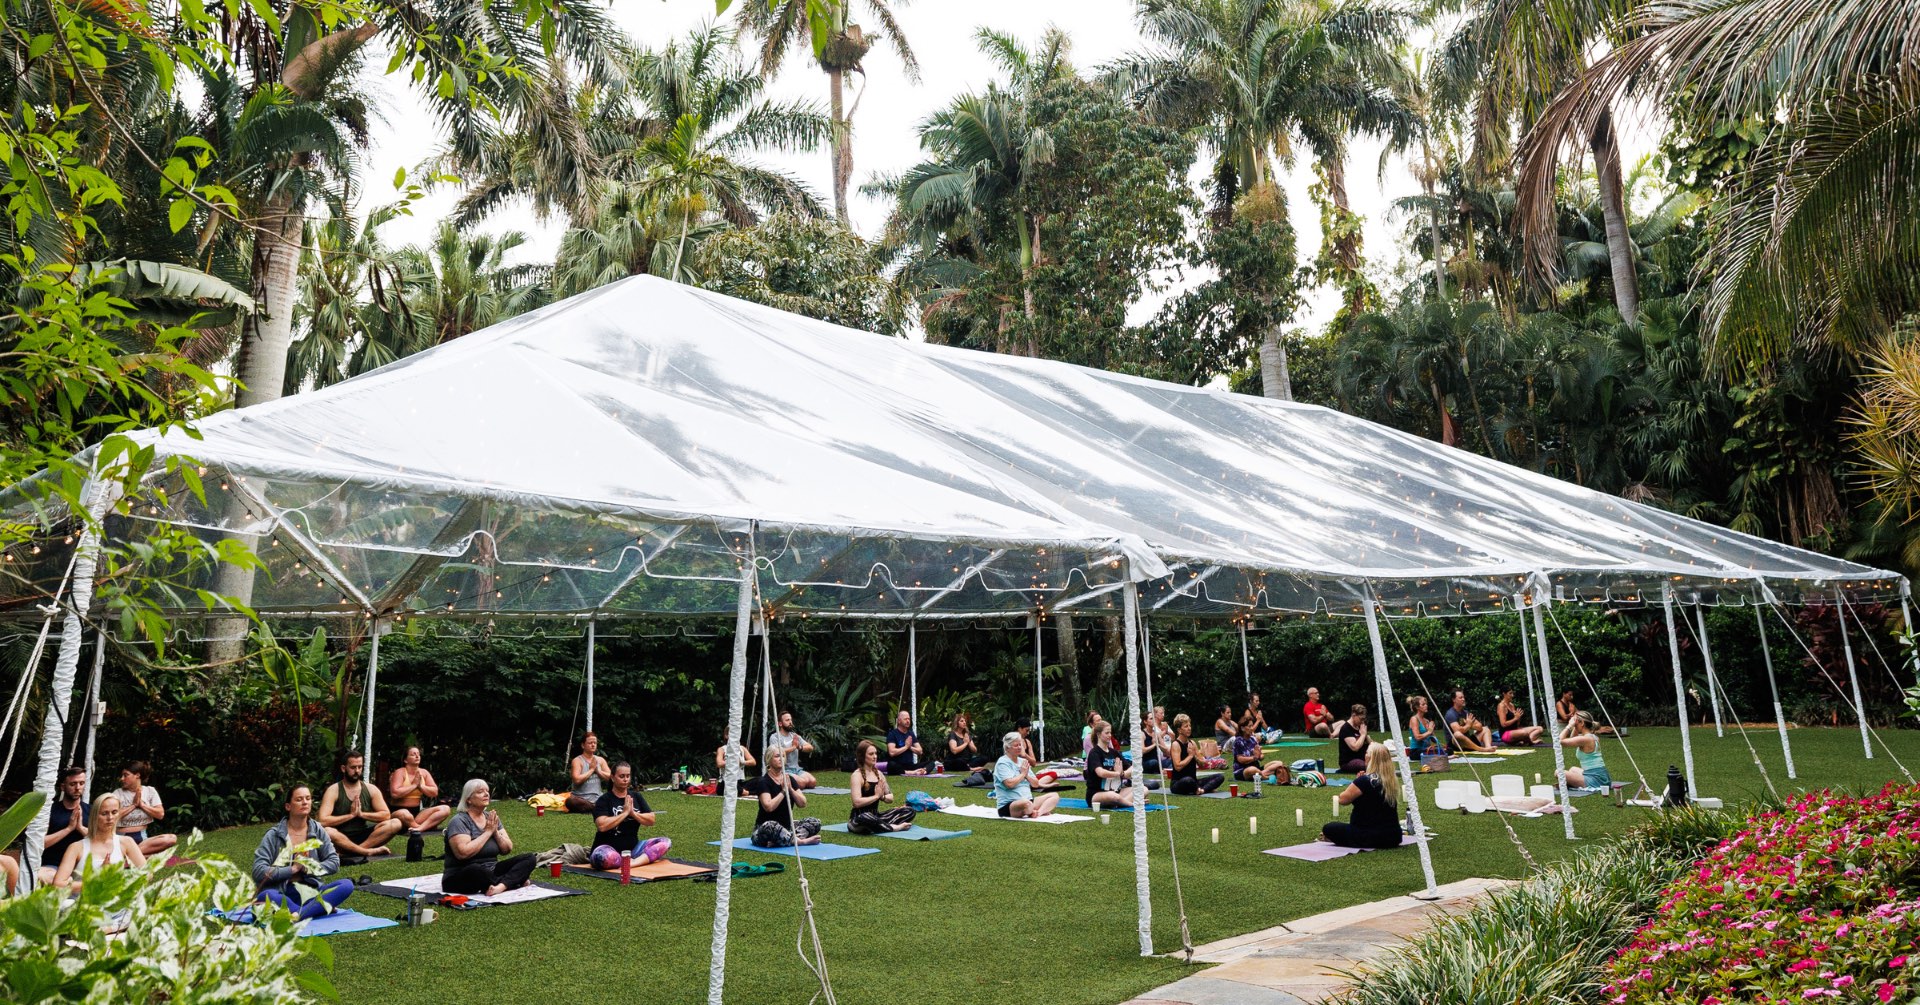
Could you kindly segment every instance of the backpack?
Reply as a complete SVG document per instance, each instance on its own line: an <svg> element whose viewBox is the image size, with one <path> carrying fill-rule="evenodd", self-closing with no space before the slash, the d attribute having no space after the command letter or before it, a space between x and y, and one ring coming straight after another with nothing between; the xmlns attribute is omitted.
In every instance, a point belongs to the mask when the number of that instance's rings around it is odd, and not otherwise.
<svg viewBox="0 0 1920 1005"><path fill-rule="evenodd" d="M908 792L905 798L905 805L913 809L917 812L933 812L940 809L939 805L930 794L918 790L913 790Z"/></svg>

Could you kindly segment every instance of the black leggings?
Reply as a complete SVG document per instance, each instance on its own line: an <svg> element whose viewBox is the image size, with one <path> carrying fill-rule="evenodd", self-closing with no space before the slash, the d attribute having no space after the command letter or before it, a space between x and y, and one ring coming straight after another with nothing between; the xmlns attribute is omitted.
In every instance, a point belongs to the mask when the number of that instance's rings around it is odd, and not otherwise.
<svg viewBox="0 0 1920 1005"><path fill-rule="evenodd" d="M1366 771L1366 762L1365 758L1350 759L1343 760L1339 769L1341 773L1347 773L1358 774Z"/></svg>
<svg viewBox="0 0 1920 1005"><path fill-rule="evenodd" d="M888 759L885 774L892 776L903 775L906 771L915 770L922 767L912 753L908 753Z"/></svg>
<svg viewBox="0 0 1920 1005"><path fill-rule="evenodd" d="M1219 774L1174 778L1171 789L1174 794L1185 795L1212 792L1218 789L1224 780L1224 776Z"/></svg>
<svg viewBox="0 0 1920 1005"><path fill-rule="evenodd" d="M495 861L478 861L450 867L443 875L442 892L449 894L484 894L489 887L497 883L504 884L507 889L516 889L527 885L535 864L533 854L522 854Z"/></svg>
<svg viewBox="0 0 1920 1005"><path fill-rule="evenodd" d="M873 809L855 811L850 816L848 826L849 833L868 835L892 831L897 824L911 824L918 813L910 807L900 806L876 813Z"/></svg>
<svg viewBox="0 0 1920 1005"><path fill-rule="evenodd" d="M1398 847L1402 843L1403 833L1396 827L1392 829L1361 828L1345 821L1332 821L1323 825L1323 835L1334 844L1345 847L1372 849L1381 849Z"/></svg>

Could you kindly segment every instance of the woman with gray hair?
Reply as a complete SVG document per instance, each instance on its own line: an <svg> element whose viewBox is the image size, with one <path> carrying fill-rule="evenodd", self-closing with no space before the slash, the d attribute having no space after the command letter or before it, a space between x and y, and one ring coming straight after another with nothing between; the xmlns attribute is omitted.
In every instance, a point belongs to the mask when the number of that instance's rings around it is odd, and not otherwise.
<svg viewBox="0 0 1920 1005"><path fill-rule="evenodd" d="M443 893L492 896L528 885L535 863L533 854L523 854L500 860L499 856L513 851L513 841L495 811L490 808L491 797L489 783L477 778L465 782L453 815L445 825L446 853L441 886Z"/></svg>
<svg viewBox="0 0 1920 1005"><path fill-rule="evenodd" d="M998 814L1003 817L1043 817L1053 812L1059 801L1058 793L1042 793L1036 799L1032 790L1038 781L1030 764L1023 760L1024 741L1019 732L1008 732L1003 738L1004 755L995 763L993 774L993 788Z"/></svg>

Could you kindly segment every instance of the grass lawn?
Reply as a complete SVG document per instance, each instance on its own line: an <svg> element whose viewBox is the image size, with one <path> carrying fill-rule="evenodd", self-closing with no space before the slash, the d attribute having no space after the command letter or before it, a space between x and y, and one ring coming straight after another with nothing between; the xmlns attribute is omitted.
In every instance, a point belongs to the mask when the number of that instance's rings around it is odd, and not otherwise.
<svg viewBox="0 0 1920 1005"><path fill-rule="evenodd" d="M971 837L930 843L829 835L833 842L879 847L881 854L807 865L819 923L838 997L854 1003L908 998L923 1005L991 1000L1114 1003L1193 972L1175 960L1137 956L1131 817L1115 813L1112 821L1055 826L922 816L929 827L973 830ZM692 1002L705 997L714 886L684 881L627 887L595 879L562 877L590 896L466 912L446 912L431 926L334 937L335 979L345 1002L496 1003L543 1001L560 995L618 1002ZM1315 864L1259 854L1263 849L1310 840L1329 815L1329 789L1268 788L1262 801L1176 798L1176 812L1149 814L1156 950L1179 948L1178 914L1168 854L1167 816L1172 818L1191 931L1196 945L1339 907L1409 892L1422 882L1413 850L1366 854ZM742 853L740 862L786 861L787 873L734 884L727 998L741 1002L802 1001L814 984L795 949L802 908L793 864L784 857ZM1496 816L1441 813L1431 806L1432 780L1473 776L1462 766L1419 781L1439 879L1524 876L1527 867ZM1883 751L1866 763L1854 729L1800 729L1792 734L1800 787L1873 788L1901 774ZM1733 730L1717 741L1710 727L1692 733L1702 793L1735 802L1766 791L1746 746ZM678 857L713 860L719 801L662 792L648 794ZM536 819L523 803L501 806L519 851L586 839L591 822L562 814ZM1667 765L1679 761L1679 731L1635 728L1628 741L1650 782L1661 784ZM1652 811L1614 806L1597 796L1580 799L1576 825L1585 842L1628 828ZM1540 862L1578 853L1556 817L1510 821ZM210 833L205 848L246 862L264 827ZM897 794L913 787L966 802L989 802L983 791L951 788L951 779L894 780ZM1479 769L1552 777L1551 752L1541 750ZM1783 793L1788 786L1775 732L1753 730L1750 738ZM435 871L439 864L385 860L347 872L386 878ZM1904 763L1920 766L1920 730L1881 733ZM847 797L823 795L808 808L829 824L846 820ZM392 917L401 901L360 893L348 903L364 912ZM1608 739L1602 748L1616 780L1634 777L1619 741ZM742 803L739 835L751 828L750 804ZM1305 809L1306 828L1294 825L1294 809ZM1259 835L1248 834L1248 816L1259 817ZM827 774L821 784L845 785L845 777Z"/></svg>

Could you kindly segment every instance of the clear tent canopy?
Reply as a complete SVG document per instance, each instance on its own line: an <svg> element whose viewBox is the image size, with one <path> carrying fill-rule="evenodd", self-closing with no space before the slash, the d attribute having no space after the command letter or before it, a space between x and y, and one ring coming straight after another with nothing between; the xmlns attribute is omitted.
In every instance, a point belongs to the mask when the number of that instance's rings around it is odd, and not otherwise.
<svg viewBox="0 0 1920 1005"><path fill-rule="evenodd" d="M770 618L989 618L1118 609L1121 584L1134 580L1149 616L1200 620L1358 614L1369 591L1389 617L1492 613L1527 597L1633 605L1672 592L1690 603L1898 602L1907 591L1899 575L1737 532L1579 487L1327 409L854 331L650 277L636 277L539 310L337 385L199 421L196 432L147 435L157 456L193 459L205 499L158 465L141 493L119 501L106 522L109 544L166 523L213 541L239 535L265 562L250 596L260 616L699 618L732 613L743 563L752 558ZM38 521L46 533L3 556L40 589L15 587L0 609L30 618L57 586L73 534L65 513L36 513L29 486L0 497L9 518ZM207 613L198 595L183 589L169 612L188 625Z"/></svg>

